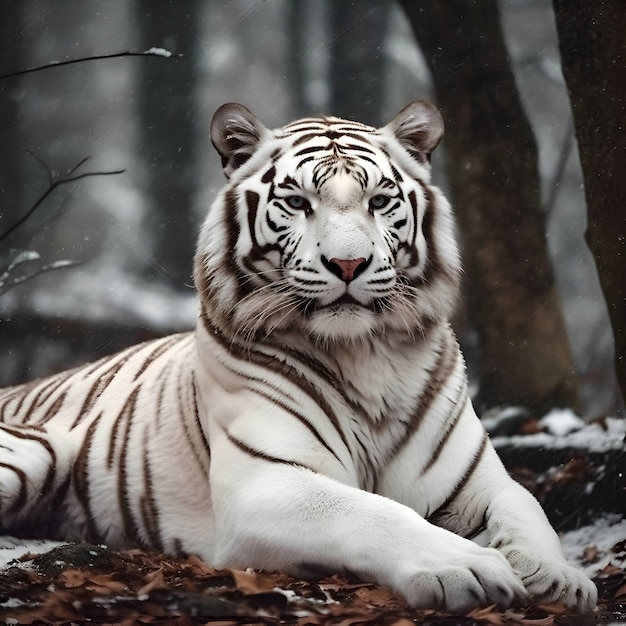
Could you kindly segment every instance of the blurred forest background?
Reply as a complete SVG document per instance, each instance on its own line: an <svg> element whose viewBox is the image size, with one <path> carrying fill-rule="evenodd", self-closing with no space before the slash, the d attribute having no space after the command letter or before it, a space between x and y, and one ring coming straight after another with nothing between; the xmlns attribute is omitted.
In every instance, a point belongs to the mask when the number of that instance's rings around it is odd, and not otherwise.
<svg viewBox="0 0 626 626"><path fill-rule="evenodd" d="M606 241L622 245L624 177L609 194L608 218L589 225L608 225L601 240L584 241L588 223L589 168L599 162L618 181L609 157L580 150L588 181L584 181L578 147L590 148L596 135L606 146L604 131L589 131L589 142L578 143L586 130L580 114L595 124L594 113L623 125L623 109L604 100L602 42L613 40L588 30L611 23L616 40L625 38L622 2L571 0L568 15L561 0L437 0L396 2L381 0L180 0L23 0L0 5L0 360L0 384L7 385L41 376L109 353L137 341L194 327L196 311L191 272L196 232L223 180L219 159L210 145L208 126L214 110L224 102L238 101L252 109L269 128L304 115L330 113L381 126L408 102L421 98L438 103L446 122L446 139L433 158L433 179L450 196L458 216L465 263L465 298L455 319L479 408L521 405L537 416L556 406L570 406L589 418L622 410L615 370L612 327L618 329L625 309L604 296L624 278L610 268L617 252ZM162 46L174 56L137 56L88 61L15 76L4 76L24 68L96 55L145 50ZM593 262L594 243L609 256L604 267ZM624 154L623 129L611 145ZM588 89L577 101L576 81ZM35 207L20 227L12 228Z"/></svg>

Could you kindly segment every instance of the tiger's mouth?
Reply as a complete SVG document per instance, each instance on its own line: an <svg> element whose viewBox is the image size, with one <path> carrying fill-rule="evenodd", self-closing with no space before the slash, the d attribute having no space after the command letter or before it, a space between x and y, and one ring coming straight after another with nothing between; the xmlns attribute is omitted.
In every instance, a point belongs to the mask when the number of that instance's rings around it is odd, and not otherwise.
<svg viewBox="0 0 626 626"><path fill-rule="evenodd" d="M367 306L357 300L348 293L344 293L343 295L331 302L317 307L319 309L324 309L343 308L347 306L351 306L361 308L367 308Z"/></svg>
<svg viewBox="0 0 626 626"><path fill-rule="evenodd" d="M305 314L312 315L317 312L332 313L357 313L361 311L369 311L378 314L384 310L385 306L385 300L381 298L377 298L367 303L360 302L349 294L345 293L333 301L326 303L322 303L316 299L309 299L304 302L303 310Z"/></svg>

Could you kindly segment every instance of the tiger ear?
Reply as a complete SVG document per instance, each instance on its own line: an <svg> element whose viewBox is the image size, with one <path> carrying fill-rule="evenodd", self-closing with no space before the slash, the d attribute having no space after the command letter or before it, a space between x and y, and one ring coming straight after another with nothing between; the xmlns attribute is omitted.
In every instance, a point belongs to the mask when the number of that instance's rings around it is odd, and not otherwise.
<svg viewBox="0 0 626 626"><path fill-rule="evenodd" d="M229 179L233 172L246 162L252 155L256 149L258 143L265 133L269 132L253 113L243 105L235 103L227 103L218 108L211 121L210 134L211 140L215 148L221 157L225 176Z"/></svg>
<svg viewBox="0 0 626 626"><path fill-rule="evenodd" d="M404 107L387 126L393 133L404 148L418 161L430 160L430 155L438 145L443 135L444 125L441 115L436 107L428 102L422 100L418 100Z"/></svg>

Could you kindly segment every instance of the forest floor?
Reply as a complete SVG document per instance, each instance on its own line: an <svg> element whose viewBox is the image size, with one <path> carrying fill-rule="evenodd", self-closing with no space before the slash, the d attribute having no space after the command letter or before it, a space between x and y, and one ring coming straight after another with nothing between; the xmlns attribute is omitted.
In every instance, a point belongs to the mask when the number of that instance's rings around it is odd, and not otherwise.
<svg viewBox="0 0 626 626"><path fill-rule="evenodd" d="M570 416L533 425L510 414L490 425L495 442L509 470L537 495L555 527L560 531L565 556L592 576L599 590L598 612L593 616L579 616L558 605L516 606L503 612L492 606L457 617L441 611L413 610L387 589L339 573L313 582L291 578L281 573L214 569L193 556L174 559L152 551L136 549L115 552L101 546L0 538L0 620L7 624L75 624L80 623L121 624L222 625L254 624L335 625L378 624L384 626L407 626L414 624L449 626L524 624L529 626L568 625L580 626L626 624L626 520L623 513L626 498L623 483L624 457L623 421L613 420L586 425L572 423L572 431L564 427Z"/></svg>

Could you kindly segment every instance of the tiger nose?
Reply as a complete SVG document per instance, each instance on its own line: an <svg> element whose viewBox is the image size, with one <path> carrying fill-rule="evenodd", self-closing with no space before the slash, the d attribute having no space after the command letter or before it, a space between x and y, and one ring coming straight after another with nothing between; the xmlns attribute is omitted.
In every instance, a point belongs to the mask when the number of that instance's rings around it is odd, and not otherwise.
<svg viewBox="0 0 626 626"><path fill-rule="evenodd" d="M365 258L351 259L344 259L332 258L329 260L322 256L322 261L326 268L345 282L348 283L353 280L364 271L369 263Z"/></svg>

